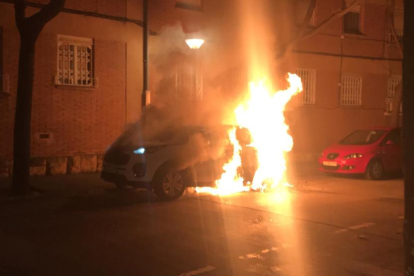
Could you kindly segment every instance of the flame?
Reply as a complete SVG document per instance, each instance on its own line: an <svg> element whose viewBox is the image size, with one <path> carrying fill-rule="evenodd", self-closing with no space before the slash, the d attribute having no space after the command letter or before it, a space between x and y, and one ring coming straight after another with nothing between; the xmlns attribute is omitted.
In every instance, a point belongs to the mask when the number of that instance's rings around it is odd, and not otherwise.
<svg viewBox="0 0 414 276"><path fill-rule="evenodd" d="M233 146L233 153L232 157L228 163L223 166L223 172L220 179L216 181L216 188L204 187L197 187L196 190L198 192L205 193L209 193L215 195L229 195L235 193L249 190L249 187L243 186L243 178L238 174L238 169L241 165L241 160L240 153L241 147L239 143L236 138L236 128L229 129L229 138L230 142Z"/></svg>
<svg viewBox="0 0 414 276"><path fill-rule="evenodd" d="M243 104L239 105L235 111L238 124L242 127L247 128L250 132L252 139L251 145L257 150L258 168L255 174L252 185L252 189L257 190L263 190L269 187L273 188L278 184L286 181L285 176L286 166L285 153L290 151L293 146L293 139L288 133L289 128L285 122L284 113L285 106L294 95L302 91L302 85L301 80L296 74L288 74L288 81L290 86L285 90L272 93L269 84L264 80L250 83L250 98Z"/></svg>
<svg viewBox="0 0 414 276"><path fill-rule="evenodd" d="M292 187L286 181L285 176L286 168L285 153L290 151L293 146L293 139L288 133L289 128L285 122L284 111L286 105L295 94L302 92L302 85L301 80L296 74L288 74L288 81L290 85L286 90L272 92L270 84L264 80L250 83L250 93L248 98L235 109L235 115L237 123L240 127L248 128L253 142L248 146L255 147L257 154L258 167L251 185L251 189L258 190L262 191L269 188L276 188L280 183L284 187ZM238 192L249 190L250 188L243 185L244 179L238 174L238 170L241 165L241 158L240 153L241 147L236 138L236 129L229 130L229 138L234 147L233 156L229 162L223 166L224 172L221 177L216 183L216 188L197 188L196 192L205 192L217 195L227 195Z"/></svg>

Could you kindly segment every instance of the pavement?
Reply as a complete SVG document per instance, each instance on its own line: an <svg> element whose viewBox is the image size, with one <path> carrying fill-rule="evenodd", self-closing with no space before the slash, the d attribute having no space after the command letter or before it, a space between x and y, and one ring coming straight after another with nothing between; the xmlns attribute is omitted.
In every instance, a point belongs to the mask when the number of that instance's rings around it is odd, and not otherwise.
<svg viewBox="0 0 414 276"><path fill-rule="evenodd" d="M6 192L10 180L0 179L0 275L175 275L179 276L202 275L397 275L403 275L403 247L402 234L403 212L403 181L397 178L380 181L368 181L359 177L343 177L327 176L318 172L313 165L300 165L288 172L289 181L294 187L266 193L248 192L221 197L189 191L181 198L172 202L161 202L153 195L143 190L127 189L119 192L111 184L101 181L98 174L33 177L31 181L37 192L27 196L16 198L8 196Z"/></svg>

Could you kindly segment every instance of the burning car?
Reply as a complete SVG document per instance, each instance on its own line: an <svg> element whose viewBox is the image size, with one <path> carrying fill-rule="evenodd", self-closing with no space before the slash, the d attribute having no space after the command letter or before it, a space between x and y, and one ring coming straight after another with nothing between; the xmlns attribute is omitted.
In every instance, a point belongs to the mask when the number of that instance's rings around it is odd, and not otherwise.
<svg viewBox="0 0 414 276"><path fill-rule="evenodd" d="M350 174L364 174L367 179L378 180L383 178L388 173L402 172L401 128L374 128L368 129L358 130L347 136L337 144L326 148L319 159L320 170L327 173Z"/></svg>
<svg viewBox="0 0 414 276"><path fill-rule="evenodd" d="M154 134L146 134L136 130L131 140L131 132L125 132L105 153L101 178L115 184L119 189L128 185L139 188L145 188L154 191L157 196L164 200L173 200L180 197L187 187L211 187L215 185L215 181L220 178L223 171L223 166L232 156L233 147L228 137L229 126L212 127L188 126L187 127L171 128L165 131L160 131ZM252 171L248 167L244 171Z"/></svg>

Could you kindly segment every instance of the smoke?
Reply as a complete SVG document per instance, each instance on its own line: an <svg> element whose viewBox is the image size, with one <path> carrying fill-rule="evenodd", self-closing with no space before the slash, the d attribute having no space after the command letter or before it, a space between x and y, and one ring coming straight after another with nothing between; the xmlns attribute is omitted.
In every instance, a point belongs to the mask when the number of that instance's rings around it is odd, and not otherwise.
<svg viewBox="0 0 414 276"><path fill-rule="evenodd" d="M165 26L155 39L152 52L157 53L150 56L150 85L152 93L151 97L152 103L144 109L139 120L127 126L124 132L112 145L112 149L123 150L129 150L143 145L162 136L168 138L164 142L174 143L174 134L194 126L206 127L204 131L194 131L188 138L188 146L173 160L177 170L182 170L199 163L215 159L219 169L232 157L233 150L228 137L229 126L222 126L233 124L234 109L243 96L243 91L247 91L247 76L242 68L227 68L225 63L220 69L217 65L221 63L210 60L206 62L208 56L214 56L208 45L203 46L199 53L189 49L185 42L186 35L180 25ZM191 90L194 86L186 86L185 81L191 82L191 74L186 77L186 67L193 74L195 69L197 65L198 74L202 81L202 98L195 98ZM216 64L213 70L209 69L212 64ZM195 53L199 55L196 60Z"/></svg>

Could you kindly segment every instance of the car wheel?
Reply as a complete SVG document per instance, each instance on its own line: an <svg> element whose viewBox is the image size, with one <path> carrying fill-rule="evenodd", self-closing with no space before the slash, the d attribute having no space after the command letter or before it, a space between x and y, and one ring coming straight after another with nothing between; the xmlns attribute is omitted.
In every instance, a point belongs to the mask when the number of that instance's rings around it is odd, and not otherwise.
<svg viewBox="0 0 414 276"><path fill-rule="evenodd" d="M382 164L379 160L375 159L368 164L365 175L366 179L373 180L379 180L384 178L384 174L385 174L384 168Z"/></svg>
<svg viewBox="0 0 414 276"><path fill-rule="evenodd" d="M176 171L171 169L167 168L161 168L154 178L153 185L155 194L163 200L173 200L179 198L184 192L186 188L186 179L185 174L181 171Z"/></svg>

